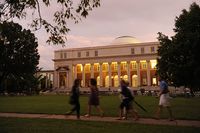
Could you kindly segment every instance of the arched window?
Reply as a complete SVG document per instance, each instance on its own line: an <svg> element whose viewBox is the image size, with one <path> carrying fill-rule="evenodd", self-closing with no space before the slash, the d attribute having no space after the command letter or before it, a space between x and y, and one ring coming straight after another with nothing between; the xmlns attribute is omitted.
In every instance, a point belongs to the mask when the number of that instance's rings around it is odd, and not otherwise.
<svg viewBox="0 0 200 133"><path fill-rule="evenodd" d="M133 75L132 78L132 87L137 87L138 85L138 76L137 75Z"/></svg>
<svg viewBox="0 0 200 133"><path fill-rule="evenodd" d="M114 87L119 87L119 82L118 75L115 75L114 78Z"/></svg>
<svg viewBox="0 0 200 133"><path fill-rule="evenodd" d="M106 76L105 81L105 87L109 87L109 76Z"/></svg>
<svg viewBox="0 0 200 133"><path fill-rule="evenodd" d="M100 76L98 76L97 79L97 86L100 86Z"/></svg>
<svg viewBox="0 0 200 133"><path fill-rule="evenodd" d="M129 76L125 75L123 76L123 80L128 81L128 77Z"/></svg>

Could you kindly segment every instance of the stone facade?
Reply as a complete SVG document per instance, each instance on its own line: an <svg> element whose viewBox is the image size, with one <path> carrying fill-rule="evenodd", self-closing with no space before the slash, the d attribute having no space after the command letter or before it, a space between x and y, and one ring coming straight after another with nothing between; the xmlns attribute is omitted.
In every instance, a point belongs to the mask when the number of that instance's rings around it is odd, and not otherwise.
<svg viewBox="0 0 200 133"><path fill-rule="evenodd" d="M147 42L141 43L134 40L135 38L127 36L123 36L125 37L120 37L115 39L111 45L103 46L90 47L78 48L74 48L58 50L54 52L54 60L53 58L54 64L54 88L71 88L74 79L79 78L81 82L82 87L89 87L89 79L93 78L97 79L97 83L99 87L110 88L118 88L120 79L124 79L129 81L131 87L154 86L158 85L157 77L156 77L157 51L159 43L157 42Z"/></svg>

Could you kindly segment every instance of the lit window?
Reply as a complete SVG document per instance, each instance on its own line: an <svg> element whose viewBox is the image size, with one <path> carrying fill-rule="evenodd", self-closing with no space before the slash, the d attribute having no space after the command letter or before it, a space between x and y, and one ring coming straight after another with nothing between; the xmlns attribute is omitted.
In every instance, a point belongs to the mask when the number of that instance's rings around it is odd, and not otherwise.
<svg viewBox="0 0 200 133"><path fill-rule="evenodd" d="M141 69L146 69L147 68L147 64L145 63L143 63L142 66L143 68Z"/></svg>
<svg viewBox="0 0 200 133"><path fill-rule="evenodd" d="M137 69L137 65L136 62L132 62L134 63L131 63L132 67L132 69Z"/></svg>
<svg viewBox="0 0 200 133"><path fill-rule="evenodd" d="M108 63L103 63L102 66L102 71L108 71Z"/></svg>
<svg viewBox="0 0 200 133"><path fill-rule="evenodd" d="M118 64L117 63L113 63L114 71L117 71L118 69Z"/></svg>
<svg viewBox="0 0 200 133"><path fill-rule="evenodd" d="M100 65L97 66L97 70L99 73L100 69Z"/></svg>
<svg viewBox="0 0 200 133"><path fill-rule="evenodd" d="M152 69L156 69L157 61L158 60L150 60L151 68Z"/></svg>
<svg viewBox="0 0 200 133"><path fill-rule="evenodd" d="M100 67L99 63L94 63L94 71L100 72L98 71L100 71Z"/></svg>
<svg viewBox="0 0 200 133"><path fill-rule="evenodd" d="M83 68L82 69L82 65L81 64L77 64L76 70L77 68L77 73L81 73Z"/></svg>
<svg viewBox="0 0 200 133"><path fill-rule="evenodd" d="M140 62L141 64L141 68L143 69L147 69L147 65L146 61L141 60Z"/></svg>
<svg viewBox="0 0 200 133"><path fill-rule="evenodd" d="M127 68L127 63L126 62L122 62L122 70L126 70Z"/></svg>
<svg viewBox="0 0 200 133"><path fill-rule="evenodd" d="M117 71L118 69L118 64L114 64L114 70Z"/></svg>
<svg viewBox="0 0 200 133"><path fill-rule="evenodd" d="M157 79L155 77L151 80L153 80L152 84L155 85L157 84Z"/></svg>
<svg viewBox="0 0 200 133"><path fill-rule="evenodd" d="M86 71L84 72L90 72L91 70L91 65L89 64L85 64L84 70Z"/></svg>

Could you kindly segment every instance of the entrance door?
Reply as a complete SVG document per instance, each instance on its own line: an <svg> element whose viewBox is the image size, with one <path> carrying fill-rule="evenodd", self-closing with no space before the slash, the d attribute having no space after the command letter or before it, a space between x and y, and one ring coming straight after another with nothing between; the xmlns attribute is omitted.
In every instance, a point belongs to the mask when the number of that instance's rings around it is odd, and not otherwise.
<svg viewBox="0 0 200 133"><path fill-rule="evenodd" d="M62 88L66 88L67 86L67 77L66 72L60 72L59 75L59 87Z"/></svg>

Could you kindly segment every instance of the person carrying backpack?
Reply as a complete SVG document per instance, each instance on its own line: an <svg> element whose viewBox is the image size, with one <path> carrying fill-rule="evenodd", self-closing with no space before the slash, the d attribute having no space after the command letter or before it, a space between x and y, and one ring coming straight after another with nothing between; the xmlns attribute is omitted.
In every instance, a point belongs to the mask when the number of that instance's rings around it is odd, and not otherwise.
<svg viewBox="0 0 200 133"><path fill-rule="evenodd" d="M122 101L120 105L119 120L123 119L127 119L128 112L129 113L131 113L135 119L136 120L140 119L139 118L139 116L137 112L133 107L133 105L134 97L132 92L128 86L130 84L127 81L123 80L122 79L120 83L121 87L121 91L120 94L121 92ZM123 113L125 109L125 115L123 118Z"/></svg>

